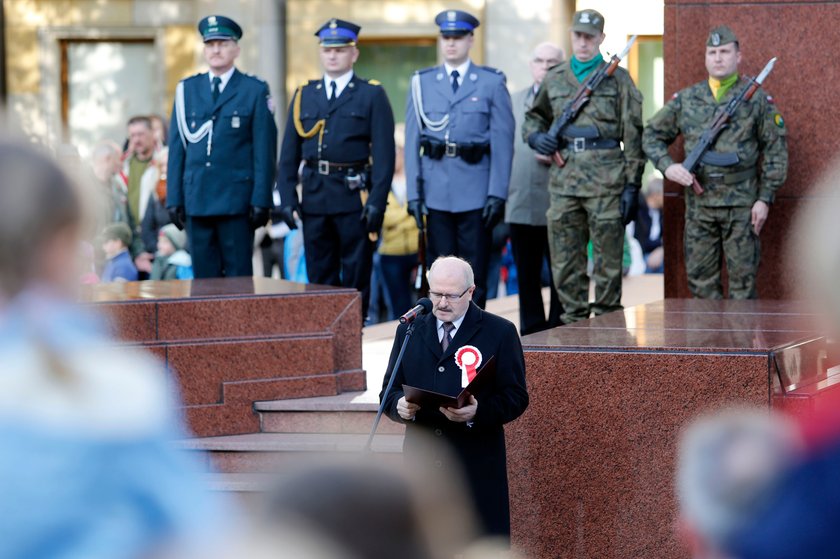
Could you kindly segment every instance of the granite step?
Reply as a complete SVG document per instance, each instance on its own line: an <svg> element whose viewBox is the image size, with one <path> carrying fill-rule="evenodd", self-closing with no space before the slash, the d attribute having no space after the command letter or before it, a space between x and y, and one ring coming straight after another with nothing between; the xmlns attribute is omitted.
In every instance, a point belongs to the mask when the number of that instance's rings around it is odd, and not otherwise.
<svg viewBox="0 0 840 559"><path fill-rule="evenodd" d="M256 433L252 434L188 439L177 442L178 446L184 450L202 452L207 460L206 466L220 473L277 473L331 455L342 457L362 456L362 450L368 437L363 434L323 433ZM379 460L387 460L397 464L401 459L403 435L385 434L376 436L372 445L372 451Z"/></svg>
<svg viewBox="0 0 840 559"><path fill-rule="evenodd" d="M268 433L322 433L365 434L370 432L379 404L365 399L363 391L322 397L255 402L254 407L260 417L261 431ZM400 435L404 433L404 426L383 417L377 430L377 434Z"/></svg>

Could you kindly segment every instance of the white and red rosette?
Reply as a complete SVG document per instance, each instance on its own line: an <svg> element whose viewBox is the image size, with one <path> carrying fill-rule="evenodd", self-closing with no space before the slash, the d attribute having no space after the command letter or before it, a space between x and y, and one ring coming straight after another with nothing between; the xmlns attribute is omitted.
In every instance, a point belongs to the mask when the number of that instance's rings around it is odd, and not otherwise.
<svg viewBox="0 0 840 559"><path fill-rule="evenodd" d="M482 364L482 354L475 346L467 345L459 348L455 354L455 360L462 372L462 387L466 387L473 379L476 376L478 367Z"/></svg>

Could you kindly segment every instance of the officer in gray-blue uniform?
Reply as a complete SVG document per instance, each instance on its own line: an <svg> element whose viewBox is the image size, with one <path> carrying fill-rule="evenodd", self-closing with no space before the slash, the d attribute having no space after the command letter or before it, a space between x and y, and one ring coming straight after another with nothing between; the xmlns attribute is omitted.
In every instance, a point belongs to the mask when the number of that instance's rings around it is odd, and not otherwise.
<svg viewBox="0 0 840 559"><path fill-rule="evenodd" d="M374 244L381 229L395 164L394 117L387 95L379 82L360 78L354 74L353 65L360 55L356 43L360 27L350 22L332 18L315 33L319 40L324 77L299 85L291 102L282 143L277 179L281 202L277 216L293 229L297 227L294 214L301 217L308 278L313 283L356 288L361 291L363 318L367 313ZM299 181L302 186L302 200L298 200L296 188ZM300 162L304 163L299 180Z"/></svg>
<svg viewBox="0 0 840 559"><path fill-rule="evenodd" d="M231 19L216 15L203 18L197 27L204 41L204 56L210 71L187 78L178 84L170 129L169 145L167 206L173 222L180 228L186 227L191 246L195 278L245 276L252 275L253 229L267 222L272 202L271 191L274 180L277 151L277 132L268 85L259 78L241 73L233 65L240 51L238 41L242 35L242 29Z"/></svg>
<svg viewBox="0 0 840 559"><path fill-rule="evenodd" d="M503 218L511 171L515 122L505 76L498 70L474 64L469 60L469 51L473 43L473 31L480 23L475 17L463 11L449 10L439 13L435 20L440 29L440 47L445 64L417 71L412 78L406 110L405 163L409 209L422 229L425 215L428 235L428 262L432 262L439 256L456 255L470 262L474 271L476 288L473 299L481 307L485 305L487 273L492 228Z"/></svg>

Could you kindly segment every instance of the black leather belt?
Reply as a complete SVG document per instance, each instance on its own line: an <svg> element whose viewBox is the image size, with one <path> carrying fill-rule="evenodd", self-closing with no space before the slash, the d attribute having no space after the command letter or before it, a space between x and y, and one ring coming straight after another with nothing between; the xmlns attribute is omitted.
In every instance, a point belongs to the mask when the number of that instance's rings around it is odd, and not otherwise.
<svg viewBox="0 0 840 559"><path fill-rule="evenodd" d="M596 149L612 149L621 146L618 140L610 138L594 138L572 137L564 137L567 147L574 152L579 152Z"/></svg>
<svg viewBox="0 0 840 559"><path fill-rule="evenodd" d="M339 163L322 160L315 161L313 160L305 160L305 166L313 169L317 169L318 173L323 175L327 175L335 173L345 173L351 170L363 170L368 163L367 161L360 161L344 163Z"/></svg>
<svg viewBox="0 0 840 559"><path fill-rule="evenodd" d="M452 142L443 142L426 138L420 141L420 145L423 155L436 160L445 157L459 157L468 163L473 164L480 162L485 155L490 153L490 144L468 143L459 144Z"/></svg>

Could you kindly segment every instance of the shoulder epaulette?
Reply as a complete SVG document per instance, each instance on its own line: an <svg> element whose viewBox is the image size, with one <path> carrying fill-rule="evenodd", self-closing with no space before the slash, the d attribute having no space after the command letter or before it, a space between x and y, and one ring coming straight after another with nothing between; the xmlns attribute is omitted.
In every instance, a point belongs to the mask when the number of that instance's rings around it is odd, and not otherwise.
<svg viewBox="0 0 840 559"><path fill-rule="evenodd" d="M256 80L260 82L265 83L265 80L261 78L260 77L250 73L244 73L245 76Z"/></svg>
<svg viewBox="0 0 840 559"><path fill-rule="evenodd" d="M504 75L502 71L498 69L491 67L488 66L476 65L477 68L484 70L491 73L500 75Z"/></svg>
<svg viewBox="0 0 840 559"><path fill-rule="evenodd" d="M430 66L432 67L428 67L415 71L415 74L422 74L430 72L439 68L441 67L437 66Z"/></svg>
<svg viewBox="0 0 840 559"><path fill-rule="evenodd" d="M366 81L371 85L376 86L381 86L381 82L375 79L370 79Z"/></svg>

